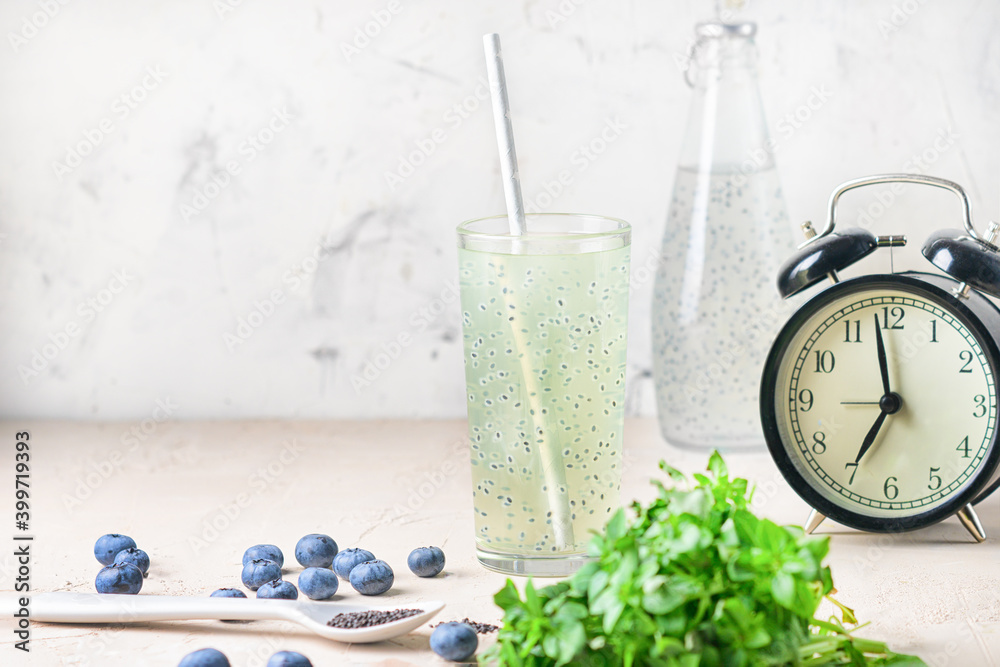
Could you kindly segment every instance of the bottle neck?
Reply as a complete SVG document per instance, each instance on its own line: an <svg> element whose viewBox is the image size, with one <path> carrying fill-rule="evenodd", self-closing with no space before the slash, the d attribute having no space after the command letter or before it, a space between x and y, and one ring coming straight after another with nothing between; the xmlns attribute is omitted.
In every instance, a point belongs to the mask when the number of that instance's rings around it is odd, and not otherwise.
<svg viewBox="0 0 1000 667"><path fill-rule="evenodd" d="M757 80L757 53L753 38L752 24L729 24L713 23L698 25L698 40L694 48L688 79L694 89L680 163L681 167L701 171L749 173L773 168L772 145L764 116Z"/></svg>
<svg viewBox="0 0 1000 667"><path fill-rule="evenodd" d="M721 83L730 79L756 79L757 57L756 47L751 37L726 35L719 37L700 38L695 46L691 64L692 70L691 83L696 88L704 88Z"/></svg>

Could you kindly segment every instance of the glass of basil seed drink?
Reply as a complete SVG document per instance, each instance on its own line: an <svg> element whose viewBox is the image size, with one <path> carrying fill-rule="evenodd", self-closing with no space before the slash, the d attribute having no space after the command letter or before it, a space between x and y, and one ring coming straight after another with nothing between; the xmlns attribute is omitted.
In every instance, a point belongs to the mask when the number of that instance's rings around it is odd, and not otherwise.
<svg viewBox="0 0 1000 667"><path fill-rule="evenodd" d="M470 221L458 226L458 248L477 554L484 567L508 574L562 576L574 572L586 559L586 545L593 531L600 530L619 505L625 380L631 227L623 221L599 216L567 214L528 214L525 235L512 235L506 215Z"/></svg>

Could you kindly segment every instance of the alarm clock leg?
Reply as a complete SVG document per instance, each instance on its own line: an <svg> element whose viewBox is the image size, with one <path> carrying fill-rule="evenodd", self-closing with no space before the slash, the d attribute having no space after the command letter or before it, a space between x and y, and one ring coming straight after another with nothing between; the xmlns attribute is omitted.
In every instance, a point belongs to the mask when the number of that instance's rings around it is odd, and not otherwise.
<svg viewBox="0 0 1000 667"><path fill-rule="evenodd" d="M804 527L805 534L812 534L815 529L826 519L826 516L813 509L810 513Z"/></svg>
<svg viewBox="0 0 1000 667"><path fill-rule="evenodd" d="M986 537L984 530L980 521L971 504L969 504L958 511L956 515L965 527L978 543L985 541Z"/></svg>

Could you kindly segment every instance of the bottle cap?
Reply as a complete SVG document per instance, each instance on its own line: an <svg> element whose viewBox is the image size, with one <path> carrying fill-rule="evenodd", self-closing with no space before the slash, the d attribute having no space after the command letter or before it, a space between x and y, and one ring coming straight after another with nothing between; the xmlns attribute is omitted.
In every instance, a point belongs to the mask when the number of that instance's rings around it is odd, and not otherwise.
<svg viewBox="0 0 1000 667"><path fill-rule="evenodd" d="M757 28L757 24L753 22L727 23L719 21L708 21L696 24L695 29L696 35L700 38L717 38L725 36L750 38L756 34Z"/></svg>

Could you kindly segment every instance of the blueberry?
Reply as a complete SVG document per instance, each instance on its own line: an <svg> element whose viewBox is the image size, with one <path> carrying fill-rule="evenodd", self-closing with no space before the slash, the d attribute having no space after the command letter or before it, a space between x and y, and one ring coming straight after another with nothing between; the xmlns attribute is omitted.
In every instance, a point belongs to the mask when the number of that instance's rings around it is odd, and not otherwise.
<svg viewBox="0 0 1000 667"><path fill-rule="evenodd" d="M101 569L96 578L95 584L98 593L105 594L127 594L132 595L137 594L141 590L143 579L141 571L136 566L126 563L107 566Z"/></svg>
<svg viewBox="0 0 1000 667"><path fill-rule="evenodd" d="M210 597L231 598L245 598L247 597L241 590L232 588L221 588L211 593Z"/></svg>
<svg viewBox="0 0 1000 667"><path fill-rule="evenodd" d="M243 583L249 590L254 591L258 590L264 583L281 578L281 571L280 567L276 562L266 559L253 559L244 566L241 577Z"/></svg>
<svg viewBox="0 0 1000 667"><path fill-rule="evenodd" d="M394 580L393 572L389 565L383 561L378 559L357 564L351 571L349 579L352 586L360 593L364 595L378 595L384 593L390 589Z"/></svg>
<svg viewBox="0 0 1000 667"><path fill-rule="evenodd" d="M127 536L119 534L107 534L100 537L96 542L94 548L94 555L101 564L107 566L113 564L116 555L121 551L128 548L136 548L136 542L131 538Z"/></svg>
<svg viewBox="0 0 1000 667"><path fill-rule="evenodd" d="M470 626L464 623L450 622L440 624L433 630L430 640L430 646L435 653L445 659L457 662L464 662L474 655L478 646L477 632Z"/></svg>
<svg viewBox="0 0 1000 667"><path fill-rule="evenodd" d="M282 551L276 546L271 544L258 544L247 549L244 554L242 559L242 563L245 567L251 561L257 559L264 559L274 561L281 568L284 563L284 559Z"/></svg>
<svg viewBox="0 0 1000 667"><path fill-rule="evenodd" d="M268 661L266 667L312 667L312 663L303 655L299 653L290 651L281 651L272 655Z"/></svg>
<svg viewBox="0 0 1000 667"><path fill-rule="evenodd" d="M330 567L339 550L335 541L329 536L320 534L310 534L301 538L297 543L295 549L295 557L303 567L317 567L326 568Z"/></svg>
<svg viewBox="0 0 1000 667"><path fill-rule="evenodd" d="M352 569L357 565L363 562L376 560L375 556L371 552L364 549L354 548L350 548L342 550L335 556L333 564L333 569L339 577L345 580L349 580L349 576Z"/></svg>
<svg viewBox="0 0 1000 667"><path fill-rule="evenodd" d="M211 593L210 597L217 598L239 598L246 599L247 597L241 590L230 588L221 588ZM241 622L238 620L232 620L222 619L222 622L230 623Z"/></svg>
<svg viewBox="0 0 1000 667"><path fill-rule="evenodd" d="M114 559L113 564L117 564L126 563L134 565L140 569L141 573L145 576L149 570L150 564L149 556L143 550L133 547L131 547L118 552Z"/></svg>
<svg viewBox="0 0 1000 667"><path fill-rule="evenodd" d="M298 580L299 589L309 598L315 600L327 600L337 593L339 585L339 580L333 571L325 568L309 567L300 574Z"/></svg>
<svg viewBox="0 0 1000 667"><path fill-rule="evenodd" d="M177 667L230 667L230 663L223 653L213 648L206 648L191 653L184 657Z"/></svg>
<svg viewBox="0 0 1000 667"><path fill-rule="evenodd" d="M298 596L298 592L296 588L292 583L284 581L280 579L275 579L260 586L257 591L257 599L284 599L295 600Z"/></svg>
<svg viewBox="0 0 1000 667"><path fill-rule="evenodd" d="M410 570L419 577L433 577L440 573L443 569L445 564L445 557L443 552L439 547L431 546L429 547L421 547L413 550L409 555L407 559L407 564Z"/></svg>

